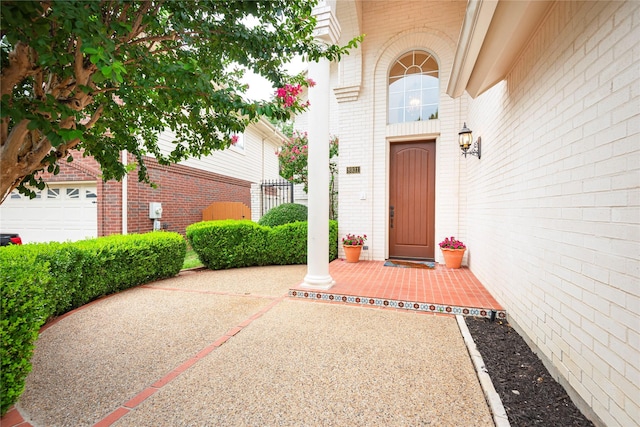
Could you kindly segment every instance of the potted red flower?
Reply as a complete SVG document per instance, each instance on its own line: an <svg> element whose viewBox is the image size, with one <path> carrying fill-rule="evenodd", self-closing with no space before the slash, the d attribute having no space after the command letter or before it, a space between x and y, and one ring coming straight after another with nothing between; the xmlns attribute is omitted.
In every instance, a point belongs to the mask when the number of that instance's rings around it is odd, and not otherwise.
<svg viewBox="0 0 640 427"><path fill-rule="evenodd" d="M348 234L342 239L343 249L344 249L346 262L358 262L363 245L367 238L366 234L361 236L359 235Z"/></svg>
<svg viewBox="0 0 640 427"><path fill-rule="evenodd" d="M461 241L456 239L452 236L446 238L441 242L439 243L445 262L445 266L448 268L460 268L464 254L466 250L466 245Z"/></svg>

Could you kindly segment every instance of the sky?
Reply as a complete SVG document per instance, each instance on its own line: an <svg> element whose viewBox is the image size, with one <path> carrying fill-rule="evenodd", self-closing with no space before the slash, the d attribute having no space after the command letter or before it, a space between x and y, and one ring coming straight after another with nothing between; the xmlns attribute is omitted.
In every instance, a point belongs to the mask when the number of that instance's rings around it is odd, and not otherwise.
<svg viewBox="0 0 640 427"><path fill-rule="evenodd" d="M249 84L249 88L246 94L248 99L253 100L268 100L275 94L276 88L273 88L270 82L248 70L246 70L244 77L243 82ZM298 56L285 67L287 71L293 74L299 73L307 68L307 64ZM245 26L251 28L259 24L259 20L252 16L246 16L242 21Z"/></svg>
<svg viewBox="0 0 640 427"><path fill-rule="evenodd" d="M246 71L243 81L249 85L249 88L247 92L247 98L254 100L268 100L271 96L275 94L276 89L272 87L270 82L258 75L257 75L250 71ZM287 66L287 70L292 74L296 74L307 69L307 64L299 58L297 58Z"/></svg>

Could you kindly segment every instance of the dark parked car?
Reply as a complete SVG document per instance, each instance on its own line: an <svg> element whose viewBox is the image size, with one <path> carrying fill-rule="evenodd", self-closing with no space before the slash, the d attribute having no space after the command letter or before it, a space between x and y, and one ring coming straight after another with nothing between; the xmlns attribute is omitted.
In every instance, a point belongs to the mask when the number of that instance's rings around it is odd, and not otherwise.
<svg viewBox="0 0 640 427"><path fill-rule="evenodd" d="M21 245L22 241L18 233L0 233L0 246L5 246L17 244L17 245Z"/></svg>

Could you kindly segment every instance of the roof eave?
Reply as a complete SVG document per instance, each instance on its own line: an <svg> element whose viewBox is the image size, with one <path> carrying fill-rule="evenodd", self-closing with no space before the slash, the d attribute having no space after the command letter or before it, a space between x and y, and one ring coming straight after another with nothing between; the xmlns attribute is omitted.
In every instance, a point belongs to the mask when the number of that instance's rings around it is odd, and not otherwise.
<svg viewBox="0 0 640 427"><path fill-rule="evenodd" d="M469 0L457 47L446 93L455 99L466 91L474 98L505 78L519 55L544 18L553 2L545 0L507 1Z"/></svg>

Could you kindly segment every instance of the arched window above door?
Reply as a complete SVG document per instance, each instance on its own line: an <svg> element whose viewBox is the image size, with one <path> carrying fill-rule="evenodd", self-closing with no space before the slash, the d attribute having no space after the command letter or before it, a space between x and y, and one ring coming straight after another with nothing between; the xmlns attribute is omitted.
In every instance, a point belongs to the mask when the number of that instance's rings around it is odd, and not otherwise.
<svg viewBox="0 0 640 427"><path fill-rule="evenodd" d="M433 119L438 118L439 95L439 67L435 58L426 51L415 50L405 54L393 63L389 73L389 91L388 124Z"/></svg>

